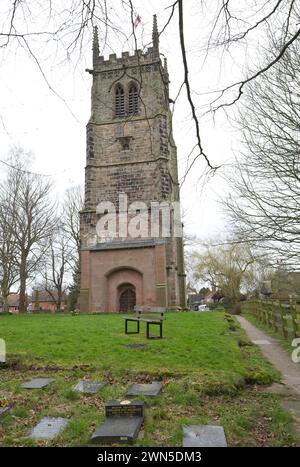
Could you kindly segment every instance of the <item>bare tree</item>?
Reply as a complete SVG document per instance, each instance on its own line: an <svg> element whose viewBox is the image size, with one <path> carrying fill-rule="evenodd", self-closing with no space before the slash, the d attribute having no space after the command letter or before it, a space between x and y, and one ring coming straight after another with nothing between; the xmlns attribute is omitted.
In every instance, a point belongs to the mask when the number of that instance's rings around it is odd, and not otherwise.
<svg viewBox="0 0 300 467"><path fill-rule="evenodd" d="M63 204L62 227L63 232L69 243L69 254L68 263L70 266L72 273L72 282L69 287L69 306L74 309L78 304L80 288L80 250L81 246L80 241L80 219L79 212L83 209L84 205L83 187L79 186L74 186L67 190Z"/></svg>
<svg viewBox="0 0 300 467"><path fill-rule="evenodd" d="M231 176L232 195L225 201L225 206L233 225L243 241L254 242L261 248L272 251L272 265L284 262L285 267L299 268L300 240L300 146L299 138L300 100L299 94L300 78L299 43L294 43L281 60L272 70L261 77L255 84L250 86L246 96L245 105L241 110L240 117L246 149L236 164L234 176Z"/></svg>
<svg viewBox="0 0 300 467"><path fill-rule="evenodd" d="M41 289L47 292L52 299L56 304L57 311L62 310L62 302L68 287L67 275L72 265L70 258L72 253L69 238L65 237L61 225L58 225L51 237L49 239L49 246L46 251L44 257L41 274L43 280L40 285Z"/></svg>
<svg viewBox="0 0 300 467"><path fill-rule="evenodd" d="M20 313L26 311L26 290L28 281L36 272L47 245L46 241L50 236L54 228L55 222L55 206L50 197L52 187L51 182L43 177L27 171L28 163L28 155L19 151L12 156L7 172L7 183L3 182L9 195L5 210L8 223L10 218L14 219L11 229L11 243L15 248L15 259L18 270L18 282L20 295L19 304Z"/></svg>
<svg viewBox="0 0 300 467"><path fill-rule="evenodd" d="M0 185L0 301L3 311L7 311L8 305L8 297L11 292L12 287L18 283L19 277L18 265L16 260L17 254L17 247L15 238L16 216L16 199L15 180L11 173Z"/></svg>
<svg viewBox="0 0 300 467"><path fill-rule="evenodd" d="M83 209L84 205L83 187L79 185L80 186L74 186L70 188L66 191L65 197L63 202L62 213L62 227L65 233L69 238L73 246L75 254L78 254L80 250L80 223L79 212Z"/></svg>

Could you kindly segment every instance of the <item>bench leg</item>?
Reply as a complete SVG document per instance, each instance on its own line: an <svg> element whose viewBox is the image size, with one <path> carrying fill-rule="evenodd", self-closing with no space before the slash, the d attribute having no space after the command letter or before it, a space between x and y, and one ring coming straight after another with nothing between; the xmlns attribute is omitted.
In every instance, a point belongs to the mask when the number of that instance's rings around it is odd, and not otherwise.
<svg viewBox="0 0 300 467"><path fill-rule="evenodd" d="M140 332L140 321L134 321L129 319L125 319L125 334L139 334ZM128 331L128 321L136 322L137 324L137 326L136 331Z"/></svg>
<svg viewBox="0 0 300 467"><path fill-rule="evenodd" d="M163 337L163 332L162 327L163 323L153 323L147 322L146 325L146 333L147 339L162 339ZM154 325L158 325L159 327L159 336L150 336L150 324Z"/></svg>

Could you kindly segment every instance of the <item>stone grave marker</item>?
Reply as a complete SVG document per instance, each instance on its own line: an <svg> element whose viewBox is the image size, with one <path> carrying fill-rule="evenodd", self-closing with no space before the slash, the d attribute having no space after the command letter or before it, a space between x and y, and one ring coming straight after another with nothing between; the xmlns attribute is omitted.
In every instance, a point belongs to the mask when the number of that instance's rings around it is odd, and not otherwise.
<svg viewBox="0 0 300 467"><path fill-rule="evenodd" d="M51 440L57 436L63 431L67 424L69 420L61 417L56 418L50 417L44 417L31 431L29 435L30 438L37 439Z"/></svg>
<svg viewBox="0 0 300 467"><path fill-rule="evenodd" d="M95 381L81 380L73 387L73 391L77 391L82 393L95 394L102 388L107 384L104 382Z"/></svg>
<svg viewBox="0 0 300 467"><path fill-rule="evenodd" d="M184 436L183 441L183 447L227 447L226 439L223 427L219 426L201 425L192 425L183 427L183 432Z"/></svg>
<svg viewBox="0 0 300 467"><path fill-rule="evenodd" d="M0 416L3 415L10 410L11 410L14 404L6 397L1 397L0 395Z"/></svg>
<svg viewBox="0 0 300 467"><path fill-rule="evenodd" d="M107 444L132 444L136 439L140 430L144 417L144 403L139 401L118 401L114 400L107 403L105 407L105 411L106 419L93 434L91 440L92 443Z"/></svg>
<svg viewBox="0 0 300 467"><path fill-rule="evenodd" d="M54 379L50 378L35 378L37 379L33 379L22 384L22 388L29 389L41 389L48 385L54 381Z"/></svg>
<svg viewBox="0 0 300 467"><path fill-rule="evenodd" d="M92 443L107 444L132 444L136 439L140 430L143 420L139 417L110 417L105 420L97 429L92 436L91 441Z"/></svg>
<svg viewBox="0 0 300 467"><path fill-rule="evenodd" d="M0 417L10 410L11 408L11 406L7 406L1 407L0 405Z"/></svg>
<svg viewBox="0 0 300 467"><path fill-rule="evenodd" d="M145 344L127 344L126 347L130 349L146 348L147 348L147 345Z"/></svg>
<svg viewBox="0 0 300 467"><path fill-rule="evenodd" d="M122 401L112 400L107 403L105 407L105 413L106 417L137 417L144 418L144 402L138 401L132 401L126 400Z"/></svg>
<svg viewBox="0 0 300 467"><path fill-rule="evenodd" d="M162 383L158 381L153 381L155 382L144 384L134 384L134 385L130 387L126 395L129 396L134 396L141 395L153 397L158 395L161 392L162 388Z"/></svg>
<svg viewBox="0 0 300 467"><path fill-rule="evenodd" d="M0 338L0 366L6 363L6 345L4 339Z"/></svg>
<svg viewBox="0 0 300 467"><path fill-rule="evenodd" d="M252 340L253 343L257 345L271 345L271 342L267 340Z"/></svg>

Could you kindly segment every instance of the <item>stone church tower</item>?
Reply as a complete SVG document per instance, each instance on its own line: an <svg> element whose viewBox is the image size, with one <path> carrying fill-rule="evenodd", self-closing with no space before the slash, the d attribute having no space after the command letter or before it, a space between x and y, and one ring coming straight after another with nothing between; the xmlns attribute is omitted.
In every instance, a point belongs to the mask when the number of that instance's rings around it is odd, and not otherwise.
<svg viewBox="0 0 300 467"><path fill-rule="evenodd" d="M173 223L170 236L162 235L160 227L159 233L154 235L151 229L151 203L163 203L167 205L179 201L179 189L177 169L177 150L172 134L172 120L169 105L169 79L166 60L161 62L159 50L159 39L156 16L154 16L153 31L153 45L144 53L138 49L132 56L125 51L119 59L112 53L107 61L99 53L98 35L95 27L93 45L93 69L88 71L93 77L91 104L91 116L87 126L87 155L85 179L85 205L81 215L81 282L80 307L82 312L114 312L132 310L135 305L165 306L169 309L180 309L186 306L182 236L175 236ZM114 206L117 217L116 235L112 237L99 236L99 222L112 211L99 208L99 202ZM132 238L126 229L133 216L133 211L139 215L146 215L149 230L148 234ZM126 197L130 207L129 215L119 195ZM125 234L120 222L125 219ZM171 222L174 217L174 210L170 210ZM158 216L162 227L162 211Z"/></svg>

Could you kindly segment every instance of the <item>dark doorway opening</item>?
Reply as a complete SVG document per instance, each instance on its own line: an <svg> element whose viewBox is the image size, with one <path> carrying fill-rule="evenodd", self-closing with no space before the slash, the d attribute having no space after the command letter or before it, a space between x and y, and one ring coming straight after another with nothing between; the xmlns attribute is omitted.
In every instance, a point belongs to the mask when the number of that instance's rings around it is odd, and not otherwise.
<svg viewBox="0 0 300 467"><path fill-rule="evenodd" d="M128 287L120 293L119 304L119 310L122 311L133 311L136 304L136 292L134 287Z"/></svg>

